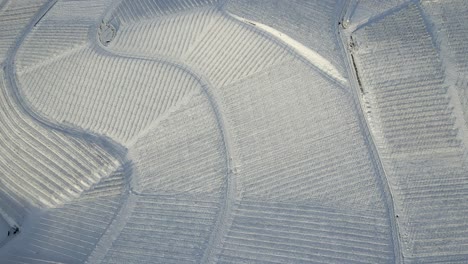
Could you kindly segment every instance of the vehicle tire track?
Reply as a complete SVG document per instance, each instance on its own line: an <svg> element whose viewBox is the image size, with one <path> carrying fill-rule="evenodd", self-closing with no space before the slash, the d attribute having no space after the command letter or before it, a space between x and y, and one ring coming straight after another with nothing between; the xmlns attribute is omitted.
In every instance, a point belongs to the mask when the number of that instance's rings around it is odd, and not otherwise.
<svg viewBox="0 0 468 264"><path fill-rule="evenodd" d="M235 181L233 177L233 168L231 154L231 141L226 128L225 123L218 104L211 90L211 85L200 75L198 75L186 67L179 63L165 59L160 60L156 59L142 57L132 56L125 54L111 52L98 45L95 48L112 56L127 58L144 60L162 63L165 63L178 68L195 77L200 82L202 89L202 91L206 96L215 114L224 144L224 148L226 159L227 174L226 177L225 190L223 196L223 203L220 209L219 215L215 225L214 230L202 259L201 263L211 263L216 254L212 253L213 248L217 248L221 243L227 231L229 225L229 219L232 214L232 210L236 196L236 188ZM140 193L133 192L137 195Z"/></svg>
<svg viewBox="0 0 468 264"><path fill-rule="evenodd" d="M347 10L346 10L349 6L349 0L342 4L341 12L337 17L340 24L335 26L335 35L340 44L341 52L345 58L346 68L348 72L349 85L351 86L350 95L355 103L357 110L360 125L364 135L374 167L377 175L376 178L379 183L383 195L391 229L392 238L394 250L394 259L395 263L403 263L403 258L400 246L401 245L398 225L395 219L395 206L392 192L382 162L381 157L375 144L375 141L373 135L370 130L367 120L364 114L363 103L360 94L360 82L353 65L353 59L351 54L348 49L348 42L349 38L346 34L341 26Z"/></svg>
<svg viewBox="0 0 468 264"><path fill-rule="evenodd" d="M77 138L95 144L100 148L101 148L111 156L116 159L116 166L118 167L127 164L127 149L123 146L108 137L96 134L78 127L57 123L33 111L32 109L25 100L19 85L15 62L18 51L24 41L32 30L55 4L56 4L58 0L50 0L40 8L40 9L30 20L28 24L21 32L18 36L15 43L7 52L5 62L2 66L5 73L5 81L6 88L12 93L12 102L27 116L44 128L52 130L73 138ZM7 2L5 0L2 5Z"/></svg>
<svg viewBox="0 0 468 264"><path fill-rule="evenodd" d="M116 158L121 164L125 164L127 160L126 155L127 151L126 148L110 138L80 128L75 126L57 123L45 117L40 115L34 111L23 98L25 98L21 90L18 82L18 78L15 65L15 60L19 49L26 38L35 26L57 2L59 0L51 0L41 7L41 8L30 21L28 25L24 28L18 37L15 44L11 47L7 53L4 66L5 68L5 76L7 80L7 88L11 90L14 98L13 99L19 108L32 118L32 119L46 128L54 130L73 137L83 139L89 142L93 142Z"/></svg>
<svg viewBox="0 0 468 264"><path fill-rule="evenodd" d="M97 52L111 56L130 59L136 59L167 64L183 71L192 76L199 82L203 92L206 96L213 111L221 134L226 160L226 165L227 171L222 202L215 225L209 239L208 244L202 256L201 263L214 263L214 260L218 254L217 250L220 249L231 222L233 209L236 198L236 182L234 178L231 150L232 142L229 134L226 128L225 120L217 100L212 90L212 85L202 75L195 72L187 65L181 62L166 58L150 58L133 54L128 54L121 52L116 52L108 50L99 40L98 31L99 25L97 25L90 30L89 39L92 46ZM108 10L99 21L104 21L107 16L113 11L116 6ZM139 193L134 192L132 187L130 186L131 193L137 195L144 195Z"/></svg>

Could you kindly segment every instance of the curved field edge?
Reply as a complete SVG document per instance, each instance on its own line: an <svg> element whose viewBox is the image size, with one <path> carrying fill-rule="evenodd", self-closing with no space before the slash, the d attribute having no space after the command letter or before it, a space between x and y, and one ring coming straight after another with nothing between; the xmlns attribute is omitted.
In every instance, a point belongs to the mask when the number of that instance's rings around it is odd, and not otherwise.
<svg viewBox="0 0 468 264"><path fill-rule="evenodd" d="M356 28L343 30L343 47L349 49L349 64L356 69L352 72L357 95L366 114L376 150L385 173L394 205L396 225L400 249L400 258L402 262L453 261L466 257L465 249L461 250L454 245L464 244L461 238L466 229L466 221L457 221L457 217L463 218L465 206L461 206L465 190L458 191L458 186L463 185L462 168L466 168L461 157L466 161L466 150L463 146L466 139L466 128L463 123L460 103L450 83L450 75L444 62L446 55L438 49L437 31L430 30L437 24L429 22L422 9L424 2L414 1L408 1L379 14ZM386 30L393 32L378 39L376 35ZM425 215L418 212L424 205L429 206ZM396 110L396 106L405 112L392 111L391 106ZM444 221L450 221L448 227ZM377 42L387 44L381 46ZM433 183L425 185L425 181ZM452 228L457 232L448 231ZM417 55L413 51L418 50Z"/></svg>
<svg viewBox="0 0 468 264"><path fill-rule="evenodd" d="M213 92L210 83L202 75L198 74L181 62L164 58L159 59L140 57L137 56L114 52L108 49L102 44L98 33L99 25L95 25L90 31L89 38L90 42L96 50L107 54L111 56L152 61L168 64L181 70L194 77L199 82L203 92L207 98L215 116L221 134L226 160L227 173L225 176L225 183L222 206L218 214L216 222L201 261L203 263L208 263L217 255L213 250L221 243L227 231L228 224L236 196L236 183L234 178L232 160L230 156L231 142L228 131L226 129L224 118ZM119 5L115 3L98 21L105 21ZM135 192L131 186L131 193L138 195L142 195Z"/></svg>
<svg viewBox="0 0 468 264"><path fill-rule="evenodd" d="M218 242L220 235L216 235L211 236L215 238L209 240L214 241L216 241L215 242L211 242L210 245L214 245L218 244L216 242L217 240ZM82 131L80 133L79 129L78 131L74 130L77 128L73 128L71 133L76 133L80 135L88 135L89 137L89 134L85 134L87 133ZM210 260L212 255L213 257L213 253L209 253L209 252L204 255L208 257L204 258ZM213 107L213 108L217 115L221 115L222 110L218 112L217 107ZM230 164L231 162L229 158L229 155L227 155L227 159L226 163L228 164L228 168L231 168ZM231 181L232 179L232 172L229 176L229 173L227 177L228 183L230 179ZM229 189L229 186L232 187L234 188L234 194L235 194L235 187L232 183L227 185ZM228 145L226 141L227 136L224 136L225 140L224 141L226 146ZM222 224L223 220L219 220L220 224L220 225L224 226L224 224ZM63 129L66 130L63 126L59 126L59 129ZM226 147L226 151L227 153L229 152L228 149L230 148ZM227 135L227 131L223 130L223 136L225 132ZM217 234L220 234L221 231L218 231ZM209 90L207 87L208 91L205 93L209 93ZM192 72L190 72L190 74L195 74ZM214 105L216 105L216 101L215 100ZM96 135L91 135L91 137L95 136ZM99 136L98 135L98 140L100 140ZM185 69L188 71L191 71L187 69ZM176 63L177 65L177 62L173 62ZM146 58L141 58L144 59Z"/></svg>
<svg viewBox="0 0 468 264"><path fill-rule="evenodd" d="M352 76L355 75L352 65L348 62L349 53L347 43L340 23L334 24L334 35L339 43L340 50L345 59L348 76L341 76L332 65L318 54L299 43L299 45L293 39L266 25L253 21L226 12L224 13L248 27L253 27L272 36L272 41L279 42L279 45L284 45L290 48L290 51L307 61L309 66L317 70L336 82L340 86L345 87L344 92L350 96L354 102L356 109L356 113L358 113L359 125L366 141L373 165L378 175L374 178L378 180L381 192L385 198L385 206L390 222L395 260L398 264L402 262L402 256L400 248L400 241L398 227L395 220L395 213L393 196L389 187L388 180L380 159L380 156L375 145L372 133L370 131L360 97L358 92L355 88L357 84L357 80ZM349 0L347 1L340 1L340 8L337 8L336 21L342 22L351 4ZM223 5L230 1L226 0Z"/></svg>
<svg viewBox="0 0 468 264"><path fill-rule="evenodd" d="M372 160L378 174L376 177L381 183L382 192L385 198L388 215L391 225L391 229L394 252L394 258L397 263L403 263L403 258L401 250L400 232L395 217L395 202L390 187L387 175L384 169L381 157L376 146L375 140L369 126L369 122L366 117L363 105L364 103L360 94L360 86L356 71L355 71L352 57L349 48L349 37L345 27L343 26L346 18L352 7L352 0L346 0L340 12L337 17L340 24L335 25L335 34L340 43L341 52L345 58L346 68L348 75L351 96L355 102L358 109L361 128L365 132L367 140L366 142L372 157Z"/></svg>
<svg viewBox="0 0 468 264"><path fill-rule="evenodd" d="M4 65L5 75L7 79L8 89L10 89L14 96L14 100L18 106L34 120L46 128L54 130L76 138L81 138L94 143L98 145L119 160L123 164L126 160L126 148L110 138L102 136L80 128L76 126L61 124L40 115L32 109L32 107L24 100L24 96L18 82L18 78L15 65L15 61L19 48L34 27L59 0L51 0L43 6L37 14L32 18L30 22L22 31L19 36L15 45L8 51L6 60Z"/></svg>
<svg viewBox="0 0 468 264"><path fill-rule="evenodd" d="M310 66L315 69L316 69L321 73L326 76L327 79L331 79L336 83L343 89L345 93L350 92L346 89L344 89L345 84L339 81L331 76L325 72L312 61L302 54L296 50L292 49L286 42L279 40L269 32L267 33L257 28L253 27L253 30L269 36L270 39L279 45L285 48L293 54L298 56ZM183 65L184 68L186 68L193 73L193 69L191 69L189 65L186 65L176 60L158 57L158 61L165 61L174 63L177 65ZM230 19L235 20L240 23L247 27L252 28L251 26L241 19L236 18L227 14ZM130 56L134 58L134 54L130 54L121 52L116 52L119 54L125 56ZM389 217L393 217L391 210L387 210L391 212L389 212ZM363 129L363 133L367 135L367 130ZM152 58L143 57L142 55L141 59L150 59ZM396 233L392 228L392 234ZM384 196L387 197L383 189ZM394 235L391 240L395 240ZM206 258L203 260L212 259L210 258ZM378 167L374 162L374 166ZM101 44L96 42L99 46ZM362 128L363 126L361 123L360 125ZM360 117L361 121L362 119L361 115ZM102 45L100 46L105 49ZM94 40L98 39L96 37ZM384 189L386 187L381 187ZM388 204L385 206L388 207ZM372 149L371 147L368 148Z"/></svg>
<svg viewBox="0 0 468 264"><path fill-rule="evenodd" d="M54 5L58 1L52 0L43 5L40 9L30 20L28 24L21 32L18 36L15 44L11 46L7 53L5 62L1 66L5 76L5 87L11 95L13 104L30 119L35 123L47 130L51 130L72 138L74 138L94 144L116 160L117 163L124 164L126 160L126 149L108 138L103 137L75 127L58 124L34 112L23 98L21 90L18 86L15 61L16 59L17 52L22 43L34 27L41 19Z"/></svg>

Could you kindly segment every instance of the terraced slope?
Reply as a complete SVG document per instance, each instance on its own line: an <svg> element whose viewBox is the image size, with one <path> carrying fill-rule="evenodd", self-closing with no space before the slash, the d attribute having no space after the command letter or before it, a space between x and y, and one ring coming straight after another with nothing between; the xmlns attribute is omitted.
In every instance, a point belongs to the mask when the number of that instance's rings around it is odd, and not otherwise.
<svg viewBox="0 0 468 264"><path fill-rule="evenodd" d="M0 160L0 233L20 222L21 234L0 242L0 263L325 263L464 262L468 256L467 188L466 109L463 95L466 85L463 37L453 33L465 29L465 21L446 16L465 12L462 1L450 0L447 6L434 1L401 5L401 1L295 1L129 0L60 0L43 16L23 0L0 2L0 20L8 28L0 40L0 63L3 44L8 76L0 75L0 144L3 151ZM346 51L339 44L336 27L341 15L350 19L353 41ZM361 93L352 89L346 73L344 52L351 52L349 75L356 69ZM107 153L98 140L126 145L122 153ZM27 16L36 18L20 36L13 23L26 23ZM357 96L361 96L365 108L363 113ZM340 14L341 7L354 8ZM433 22L436 30L427 27Z"/></svg>
<svg viewBox="0 0 468 264"><path fill-rule="evenodd" d="M121 168L114 172L107 178L95 185L78 199L47 211L35 216L23 231L23 235L11 248L2 258L2 263L84 263L95 249L102 236L116 216L125 199L124 192L126 188L126 171Z"/></svg>
<svg viewBox="0 0 468 264"><path fill-rule="evenodd" d="M354 55L371 126L394 197L404 256L407 262L431 262L466 260L467 248L468 223L466 218L468 193L466 189L468 172L464 139L464 123L456 120L461 116L453 106L457 99L445 79L444 72L439 55L418 6L411 4L403 9L367 25L352 35L356 45Z"/></svg>
<svg viewBox="0 0 468 264"><path fill-rule="evenodd" d="M435 42L440 45L441 57L445 70L446 78L450 85L455 86L458 93L451 95L460 99L460 110L463 112L466 126L468 126L468 35L468 17L467 19L468 7L464 1L456 0L442 2L426 1L422 3L427 18L434 26L432 32Z"/></svg>
<svg viewBox="0 0 468 264"><path fill-rule="evenodd" d="M242 23L221 12L211 9L199 9L198 13L178 14L156 19L159 28L149 27L148 22L120 24L114 40L105 48L119 56L132 56L181 64L198 76L202 76L207 83L206 89L216 102L229 138L231 166L236 183L234 206L224 216L225 224L219 232L217 243L213 244L209 254L204 260L209 262L226 261L234 263L241 260L232 256L244 255L248 243L243 248L231 242L230 234L236 228L237 204L245 200L257 201L259 206L273 202L287 204L299 203L342 212L324 216L323 222L349 222L348 212L369 216L369 222L361 227L383 240L365 242L361 248L364 253L373 251L369 244L378 243L381 249L360 262L382 260L393 262L394 250L388 212L382 196L381 184L376 176L376 171L360 126L356 106L347 93L334 81L325 76L266 33ZM293 257L291 246L253 239L252 242L273 252L282 250L287 261L296 262L328 260L333 262L360 247L352 249L345 243L328 252L326 257L322 256L325 246L312 238L305 242L299 233L293 232L275 240L286 239L293 245L303 242L314 252L300 257ZM174 21L179 21L179 28L186 29L185 23L198 24L216 20L212 26L205 26L200 38L191 41L188 35L158 35L159 32L169 32ZM178 36L184 36L183 48L165 49L156 45L159 36L164 36L163 43L177 43ZM345 231L336 235L337 241L369 239ZM267 253L251 252L250 260L274 261ZM318 225L310 224L310 235L318 240L322 233ZM259 216L258 220L252 218L252 224L272 221L266 216ZM311 217L322 215L321 211L311 211ZM340 228L339 224L330 224L330 229ZM254 237L237 235L245 241ZM159 257L148 252L148 259ZM151 181L146 186L153 186Z"/></svg>
<svg viewBox="0 0 468 264"><path fill-rule="evenodd" d="M22 30L30 24L41 18L36 13L40 10L45 12L50 5L42 7L45 1L7 1L2 3L1 14L2 36L0 41L1 47L4 51L1 60L6 59L5 64L1 62L0 85L0 119L2 125L0 131L0 142L3 153L0 158L0 181L1 221L7 223L9 229L14 226L20 227L20 231L24 232L23 225L31 221L31 215L39 211L59 207L76 199L85 191L103 178L108 176L121 162L115 157L118 153L109 154L98 139L93 137L71 131L37 117L36 113L29 112L29 108L22 98L18 96L15 76L6 76L5 73L11 74L12 60L16 55L16 47L17 43L27 31ZM12 235L4 238L5 230L0 238L0 245L2 249L5 244L12 240Z"/></svg>
<svg viewBox="0 0 468 264"><path fill-rule="evenodd" d="M189 193L212 196L221 196L221 187L225 185L225 177L227 168L223 140L219 130L218 124L207 99L199 93L180 109L173 113L143 136L132 147L129 154L134 166L133 185L136 192L143 193L170 194Z"/></svg>
<svg viewBox="0 0 468 264"><path fill-rule="evenodd" d="M326 207L319 207L295 203L261 202L246 199L236 205L233 224L227 236L225 244L217 263L355 263L394 263L390 257L394 253L388 237L390 236L386 216L383 214L377 218L375 214L369 215L343 210L337 210Z"/></svg>
<svg viewBox="0 0 468 264"><path fill-rule="evenodd" d="M174 66L153 62L109 56L105 54L100 54L89 47L64 58L42 66L19 76L22 91L32 107L41 114L59 122L72 124L94 132L106 135L124 144L131 140L152 123L173 109L178 108L180 104L189 98L193 92L200 89L197 80L180 69Z"/></svg>
<svg viewBox="0 0 468 264"><path fill-rule="evenodd" d="M345 73L343 60L339 52L337 52L339 43L334 34L336 23L336 17L340 7L339 1L331 1L309 0L310 1L298 0L289 1L273 0L262 1L254 0L232 0L226 2L225 9L227 12L249 20L253 20L271 27L284 33L318 53L333 64L338 69L341 74Z"/></svg>
<svg viewBox="0 0 468 264"><path fill-rule="evenodd" d="M152 0L143 0L141 1L122 1L110 15L112 21L117 21L116 24L128 24L136 22L168 16L187 11L193 11L194 9L213 6L217 5L221 1L217 0L160 0L156 1Z"/></svg>
<svg viewBox="0 0 468 264"><path fill-rule="evenodd" d="M0 33L0 62L6 59L7 52L13 44L14 45L17 37L21 31L28 23L35 13L39 11L40 7L48 1L44 0L3 0L0 4L0 26L1 30Z"/></svg>
<svg viewBox="0 0 468 264"><path fill-rule="evenodd" d="M34 120L16 104L13 94L7 86L3 70L0 74L1 79L0 86L0 117L2 121L2 127L0 134L3 153L0 159L1 167L1 190L2 200L9 201L2 203L2 208L13 223L21 223L27 211L35 207L44 208L56 206L80 196L81 192L89 188L114 169L118 164L117 160L95 144L89 143L84 139L72 138L61 133L43 127Z"/></svg>
<svg viewBox="0 0 468 264"><path fill-rule="evenodd" d="M17 60L17 70L20 75L24 72L30 71L44 66L71 54L75 53L85 48L88 44L88 36L90 26L95 26L97 17L108 7L111 1L96 1L87 0L79 2L73 1L59 1L47 13L27 36L25 40L18 51Z"/></svg>
<svg viewBox="0 0 468 264"><path fill-rule="evenodd" d="M121 225L112 243L108 245L106 253L95 259L107 263L172 263L199 262L207 248L211 246L210 238L216 227L223 202L225 195L227 169L225 153L222 139L215 116L212 112L209 102L202 94L198 94L187 104L164 120L136 142L130 153L134 169L131 187L134 200L129 207L129 215L120 217Z"/></svg>

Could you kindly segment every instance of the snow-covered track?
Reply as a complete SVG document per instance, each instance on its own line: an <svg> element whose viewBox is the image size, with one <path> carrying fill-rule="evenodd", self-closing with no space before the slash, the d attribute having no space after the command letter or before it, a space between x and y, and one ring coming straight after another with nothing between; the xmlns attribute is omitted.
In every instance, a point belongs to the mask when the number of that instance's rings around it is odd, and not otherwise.
<svg viewBox="0 0 468 264"><path fill-rule="evenodd" d="M352 51L355 60L363 94L363 100L368 107L366 111L392 191L395 204L395 216L399 227L402 251L405 261L456 261L464 258L466 250L461 244L466 243L467 224L465 220L467 191L464 187L468 181L467 175L466 144L466 129L458 100L446 78L440 55L418 3L406 6L367 24L352 34L354 47Z"/></svg>
<svg viewBox="0 0 468 264"><path fill-rule="evenodd" d="M365 208L374 214L386 215L372 175L373 170L364 141L354 141L362 136L357 120L346 114L355 112L343 86L336 89L337 83L331 78L327 77L285 45L275 41L273 37L215 10L205 7L197 9L198 13L184 13L182 9L165 17L156 16L153 21L146 18L118 24L118 17L107 16L106 21L118 29L115 38L107 45L106 49L119 55L172 62L209 81L210 88L219 106L217 110L222 110L224 128L229 132L230 144L228 157L232 158L231 168L235 170L237 190L239 199L247 196L251 199L272 199L318 203L324 203L334 208L342 206L350 201L356 202L350 208ZM308 170L307 161L303 162L295 161L294 155L283 154L282 156L291 157L293 166L287 166L288 161L275 160L275 156L288 152L279 139L272 139L276 134L280 138L292 130L268 126L273 123L279 126L284 123L305 132L300 137L309 148L302 157L310 156L312 162L317 162L317 168ZM303 124L328 121L315 127L334 125L335 118L348 120L343 130L352 133L354 147L350 147L351 142L339 132L323 137L319 131L314 132L304 131L294 122L301 120ZM310 107L316 106L317 110L300 110L306 103L296 107L290 106L298 116L294 117L284 114L287 105L274 106L269 104L275 101L295 101L295 94L300 91L306 91L308 100L319 97L324 104L322 108L316 100ZM218 261L226 244L231 229L229 224L219 231L218 239L209 244L213 253L203 260L210 263ZM365 191L360 191L343 193L342 199L334 200L324 198L341 190L336 183L341 181L348 189L362 186L359 182L364 173L368 185ZM353 157L363 160L352 160L343 163L343 160L353 156L347 152L340 154L334 152L333 143L346 146L361 154ZM174 23L189 23L195 25L194 30L201 31L197 39L190 38L190 27L179 26L173 35L167 33ZM312 79L319 80L323 90L307 89L298 82L308 76ZM361 164L345 175L340 172L339 165L333 163L335 159L344 165ZM328 113L323 116L318 114L335 108L335 103L343 108L342 116L331 117ZM393 247L390 234L386 232L388 247L383 258L393 260ZM314 121L302 116L301 111L317 114ZM278 144L269 147L261 140L268 137ZM320 147L323 139L334 141L329 148ZM235 214L231 209L227 218L231 222ZM336 169L336 174L325 165L319 166L322 162ZM268 89L260 85L269 78ZM368 198L375 203L365 204L368 195L376 198ZM317 180L321 183L310 187L308 183L315 183L312 179ZM304 149L297 146L295 156ZM384 221L383 226L390 231L388 222ZM293 91L287 92L285 87L294 87ZM290 148L294 141L285 141ZM315 188L316 192L312 195L309 188ZM252 123L242 123L250 119ZM317 151L312 151L316 143ZM294 74L286 69L295 70ZM332 179L319 175L328 175ZM287 79L291 74L295 77ZM334 99L323 101L329 97ZM337 142L337 138L344 141ZM257 109L256 113L251 109Z"/></svg>
<svg viewBox="0 0 468 264"><path fill-rule="evenodd" d="M121 163L123 151L105 139L76 128L61 126L46 119L31 110L18 90L15 63L18 48L29 32L43 17L56 1L50 1L38 9L34 16L28 18L29 23L15 38L16 43L10 43L0 75L0 90L2 129L0 131L2 148L5 152L1 159L1 163L2 215L11 226L21 226L29 215L39 209L55 208L78 198L82 192L109 175ZM109 150L114 150L113 155L109 154Z"/></svg>

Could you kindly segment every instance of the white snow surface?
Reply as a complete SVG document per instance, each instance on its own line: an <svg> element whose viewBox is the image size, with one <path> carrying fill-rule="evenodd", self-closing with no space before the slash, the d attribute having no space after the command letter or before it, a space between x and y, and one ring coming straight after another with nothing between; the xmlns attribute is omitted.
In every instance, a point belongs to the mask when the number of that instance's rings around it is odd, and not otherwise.
<svg viewBox="0 0 468 264"><path fill-rule="evenodd" d="M434 1L276 0L0 0L0 263L466 263L468 259L468 155L467 7L463 0Z"/></svg>
<svg viewBox="0 0 468 264"><path fill-rule="evenodd" d="M304 45L285 34L273 28L258 22L249 20L235 15L231 14L231 16L239 20L252 25L266 32L271 34L289 46L302 56L309 61L319 69L323 71L331 77L335 79L344 86L347 81L343 75L336 69L332 63L313 50L308 48Z"/></svg>

